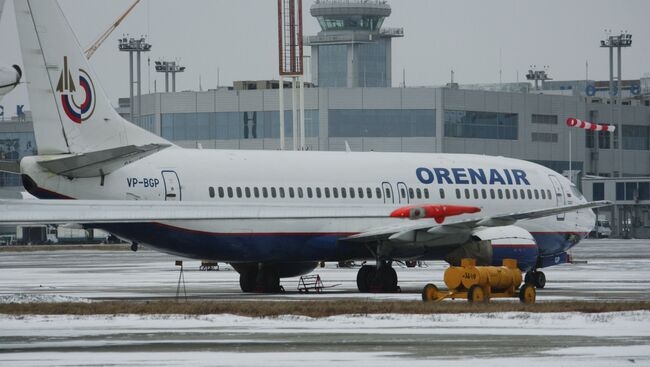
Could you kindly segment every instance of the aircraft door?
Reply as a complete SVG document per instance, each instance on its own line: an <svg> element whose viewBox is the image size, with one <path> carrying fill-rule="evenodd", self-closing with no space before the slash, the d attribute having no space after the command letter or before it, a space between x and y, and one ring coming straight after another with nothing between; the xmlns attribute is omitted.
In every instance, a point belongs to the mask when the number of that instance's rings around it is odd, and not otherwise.
<svg viewBox="0 0 650 367"><path fill-rule="evenodd" d="M391 184L387 182L383 182L382 185L383 197L385 205L386 204L393 204L395 203L392 186Z"/></svg>
<svg viewBox="0 0 650 367"><path fill-rule="evenodd" d="M408 204L410 200L409 198L409 194L408 189L405 183L403 182L398 182L397 185L397 196L399 200L398 200L400 204Z"/></svg>
<svg viewBox="0 0 650 367"><path fill-rule="evenodd" d="M178 176L175 171L162 171L162 175L163 179L165 194L165 201L181 201L182 198L180 182Z"/></svg>
<svg viewBox="0 0 650 367"><path fill-rule="evenodd" d="M557 207L558 206L562 206L566 205L565 199L566 201L564 190L562 186L559 182L556 176L550 175L549 177L554 189L556 200ZM556 219L560 221L565 219L565 213L561 213L556 216Z"/></svg>

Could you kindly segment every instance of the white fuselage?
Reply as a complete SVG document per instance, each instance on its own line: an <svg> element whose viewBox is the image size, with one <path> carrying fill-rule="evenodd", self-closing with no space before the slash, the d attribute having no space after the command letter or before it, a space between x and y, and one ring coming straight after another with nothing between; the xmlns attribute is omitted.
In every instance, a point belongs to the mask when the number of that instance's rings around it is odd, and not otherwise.
<svg viewBox="0 0 650 367"><path fill-rule="evenodd" d="M283 221L256 219L182 222L173 224L187 229L216 233L356 233L403 220L388 217L393 209L407 205L420 203L468 205L480 207L482 216L519 212L584 202L584 198L578 197L564 177L542 166L525 161L501 157L455 154L367 153L199 150L183 149L173 147L132 163L105 176L103 186L100 178L71 179L46 173L36 162L35 158L24 158L22 168L40 187L63 196L76 199L157 200L180 200L249 205L256 203L260 205L288 203L305 204L306 210L318 211L319 206L365 207L369 209L385 208L386 218L341 219ZM588 233L592 228L595 220L592 210L584 210L533 220L523 221L518 225L532 233ZM514 170L523 172L525 178L515 177ZM485 177L476 177L483 172Z"/></svg>

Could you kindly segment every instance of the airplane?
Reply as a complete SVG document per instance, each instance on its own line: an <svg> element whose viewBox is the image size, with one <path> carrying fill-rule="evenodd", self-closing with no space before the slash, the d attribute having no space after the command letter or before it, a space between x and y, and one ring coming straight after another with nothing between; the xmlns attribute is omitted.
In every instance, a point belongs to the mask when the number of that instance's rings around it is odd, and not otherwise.
<svg viewBox="0 0 650 367"><path fill-rule="evenodd" d="M184 149L121 118L112 107L74 37L74 33L56 1L15 0L15 8L28 91L33 112L38 155L23 158L15 172L20 173L25 190L42 200L0 201L0 223L74 223L102 229L132 242L134 250L140 243L160 251L185 257L230 263L240 275L240 286L243 292L280 292L280 279L309 273L322 261L375 260L375 265L363 265L357 273L357 286L360 292L397 292L398 280L393 262L411 260L443 260L457 265L461 258L473 258L482 265L500 265L504 258L516 259L528 282L544 288L546 280L542 268L571 261L567 252L593 229L596 218L591 208L608 205L607 201L587 202L575 186L559 174L543 166L513 158L458 154Z"/></svg>
<svg viewBox="0 0 650 367"><path fill-rule="evenodd" d="M12 91L15 87L19 84L22 77L22 70L18 65L14 65L10 68L6 67L0 67L0 99L5 95Z"/></svg>

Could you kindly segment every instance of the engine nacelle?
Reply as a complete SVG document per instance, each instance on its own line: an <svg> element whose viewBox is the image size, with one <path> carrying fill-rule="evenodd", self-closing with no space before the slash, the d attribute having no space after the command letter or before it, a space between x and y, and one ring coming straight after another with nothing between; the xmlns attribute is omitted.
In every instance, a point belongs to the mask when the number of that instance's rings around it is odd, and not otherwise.
<svg viewBox="0 0 650 367"><path fill-rule="evenodd" d="M451 266L460 266L462 258L468 258L475 259L478 266L500 266L504 259L515 259L519 268L523 271L529 270L535 267L538 257L538 248L535 240L529 232L517 226L502 226L498 227L492 227L475 230L468 241L448 254L445 259Z"/></svg>
<svg viewBox="0 0 650 367"><path fill-rule="evenodd" d="M518 266L522 271L526 271L535 267L538 257L538 246L533 236L526 230L517 226L511 225L509 226L491 227L477 230L473 232L473 237L486 241L490 241L492 250L492 258L491 265L499 267L502 263L503 259L516 259Z"/></svg>
<svg viewBox="0 0 650 367"><path fill-rule="evenodd" d="M288 262L286 263L263 263L262 268L266 271L276 274L281 278L295 277L309 273L317 267L318 263L316 262ZM230 263L238 273L247 272L251 267L258 268L260 264L256 263Z"/></svg>
<svg viewBox="0 0 650 367"><path fill-rule="evenodd" d="M19 83L22 76L22 70L16 64L11 68L6 68L4 67L0 68L0 98L15 88Z"/></svg>

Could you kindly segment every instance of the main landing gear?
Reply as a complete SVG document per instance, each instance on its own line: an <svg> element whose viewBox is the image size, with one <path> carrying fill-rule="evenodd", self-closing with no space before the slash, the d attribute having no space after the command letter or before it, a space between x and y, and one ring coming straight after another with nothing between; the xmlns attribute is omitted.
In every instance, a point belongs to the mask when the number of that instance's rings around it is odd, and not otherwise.
<svg viewBox="0 0 650 367"><path fill-rule="evenodd" d="M525 283L534 285L537 288L542 289L545 287L546 283L546 278L544 273L540 271L534 270L535 271L530 271L526 273L524 280Z"/></svg>
<svg viewBox="0 0 650 367"><path fill-rule="evenodd" d="M256 292L259 293L279 293L283 291L283 289L280 284L280 278L277 272L271 268L260 265L261 266L249 266L244 269L238 270L240 273L240 286L242 291L248 293Z"/></svg>
<svg viewBox="0 0 650 367"><path fill-rule="evenodd" d="M399 291L397 274L390 261L380 261L375 265L363 265L358 272L357 277L357 282L358 290L363 293L372 292L382 292L391 293Z"/></svg>

